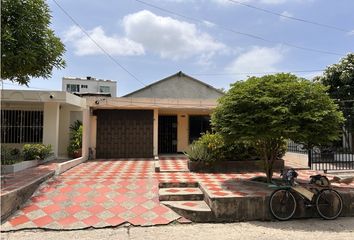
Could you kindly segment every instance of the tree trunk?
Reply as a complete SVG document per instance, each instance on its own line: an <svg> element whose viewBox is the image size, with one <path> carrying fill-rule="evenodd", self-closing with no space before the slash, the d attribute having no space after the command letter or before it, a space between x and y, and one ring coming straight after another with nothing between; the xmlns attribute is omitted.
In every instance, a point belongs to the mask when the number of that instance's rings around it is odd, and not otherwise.
<svg viewBox="0 0 354 240"><path fill-rule="evenodd" d="M271 159L267 159L263 161L265 161L265 171L267 179L267 183L271 183L273 174L273 160Z"/></svg>

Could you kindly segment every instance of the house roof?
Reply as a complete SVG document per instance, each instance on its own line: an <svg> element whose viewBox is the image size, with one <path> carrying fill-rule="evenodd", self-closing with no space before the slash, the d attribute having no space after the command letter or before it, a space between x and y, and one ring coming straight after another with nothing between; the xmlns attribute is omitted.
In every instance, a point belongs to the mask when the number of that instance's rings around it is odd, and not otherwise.
<svg viewBox="0 0 354 240"><path fill-rule="evenodd" d="M130 97L135 94L139 92L141 92L152 87L161 83L169 80L174 78L175 77L185 77L189 79L205 86L221 94L225 94L222 91L204 82L190 76L186 74L181 71L177 72L177 73L160 80L146 86L142 88L127 94L121 97Z"/></svg>

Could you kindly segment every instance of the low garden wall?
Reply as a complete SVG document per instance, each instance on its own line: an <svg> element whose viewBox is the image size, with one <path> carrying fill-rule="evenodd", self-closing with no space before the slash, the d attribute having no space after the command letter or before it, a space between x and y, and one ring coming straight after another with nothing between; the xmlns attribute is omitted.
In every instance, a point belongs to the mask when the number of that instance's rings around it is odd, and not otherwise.
<svg viewBox="0 0 354 240"><path fill-rule="evenodd" d="M42 160L34 160L22 161L14 164L8 165L3 165L1 166L1 170L2 174L6 174L13 173L27 169L47 162L56 159L52 156Z"/></svg>
<svg viewBox="0 0 354 240"><path fill-rule="evenodd" d="M272 220L274 219L269 210L269 204L270 194L265 196L259 197L254 196L246 197L225 197L211 198L208 194L205 187L201 183L200 187L204 194L204 200L212 210L214 217L212 221L215 222L226 222L249 221L257 220L266 221ZM349 191L345 188L335 188L340 194L343 200L343 209L340 217L354 217L354 190ZM295 196L298 204L293 218L320 218L315 207L311 208L305 206L303 199L296 195Z"/></svg>
<svg viewBox="0 0 354 240"><path fill-rule="evenodd" d="M263 162L262 160L240 161L223 161L207 164L203 162L194 162L189 160L188 163L188 167L191 172L232 172L255 171L264 171ZM274 170L280 170L284 168L284 160L280 159L282 160L276 160L273 167Z"/></svg>

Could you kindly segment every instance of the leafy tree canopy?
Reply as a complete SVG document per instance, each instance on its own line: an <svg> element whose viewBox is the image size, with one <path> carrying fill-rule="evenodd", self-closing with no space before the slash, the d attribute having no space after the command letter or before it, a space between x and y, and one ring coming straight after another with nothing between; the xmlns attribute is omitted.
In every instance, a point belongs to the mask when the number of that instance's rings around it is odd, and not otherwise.
<svg viewBox="0 0 354 240"><path fill-rule="evenodd" d="M1 0L1 77L23 85L28 85L30 77L40 77L49 78L54 67L59 69L64 67L65 63L62 57L65 50L64 46L59 39L50 28L50 21L51 17L49 8L44 0Z"/></svg>
<svg viewBox="0 0 354 240"><path fill-rule="evenodd" d="M354 131L354 53L349 53L348 55L340 60L338 64L334 64L328 67L325 71L323 75L314 79L320 82L327 86L328 86L328 92L332 98L338 102L341 109L346 119L345 125L348 130ZM349 135L345 131L346 140L349 144Z"/></svg>
<svg viewBox="0 0 354 240"><path fill-rule="evenodd" d="M329 87L328 91L332 98L342 101L345 100L354 100L354 53L349 53L346 57L342 58L338 64L334 64L328 67L324 72L322 76L316 78L316 80L320 82Z"/></svg>
<svg viewBox="0 0 354 240"><path fill-rule="evenodd" d="M276 158L276 153L282 145L285 139L291 139L297 142L302 143L309 147L315 145L321 145L337 139L340 135L343 118L342 113L338 111L338 107L334 102L326 93L326 87L319 83L311 82L305 79L300 79L294 75L282 73L283 74L270 75L259 77L251 77L247 80L234 83L226 94L219 99L219 103L212 116L212 124L215 130L231 140L248 140L254 142L260 154L266 163L265 169L268 177L272 175L272 167L273 163Z"/></svg>

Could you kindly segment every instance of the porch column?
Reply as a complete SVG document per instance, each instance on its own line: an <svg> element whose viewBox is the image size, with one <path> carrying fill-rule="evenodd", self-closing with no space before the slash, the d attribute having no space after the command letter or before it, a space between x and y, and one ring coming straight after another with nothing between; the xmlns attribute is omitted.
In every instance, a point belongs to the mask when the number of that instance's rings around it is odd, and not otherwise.
<svg viewBox="0 0 354 240"><path fill-rule="evenodd" d="M59 108L60 104L55 102L46 102L44 103L43 124L43 144L47 144L46 145L50 144L51 145L53 150L54 156L56 159L58 156L59 134L59 114L60 110Z"/></svg>
<svg viewBox="0 0 354 240"><path fill-rule="evenodd" d="M154 109L154 114L153 131L153 152L154 156L157 156L158 154L158 109Z"/></svg>
<svg viewBox="0 0 354 240"><path fill-rule="evenodd" d="M95 160L96 156L96 149L97 127L97 116L90 116L90 146L93 151L93 156L92 156Z"/></svg>
<svg viewBox="0 0 354 240"><path fill-rule="evenodd" d="M83 126L82 143L82 156L87 159L89 154L90 140L90 110L88 107L87 109L83 109L83 113L82 111L83 117Z"/></svg>

